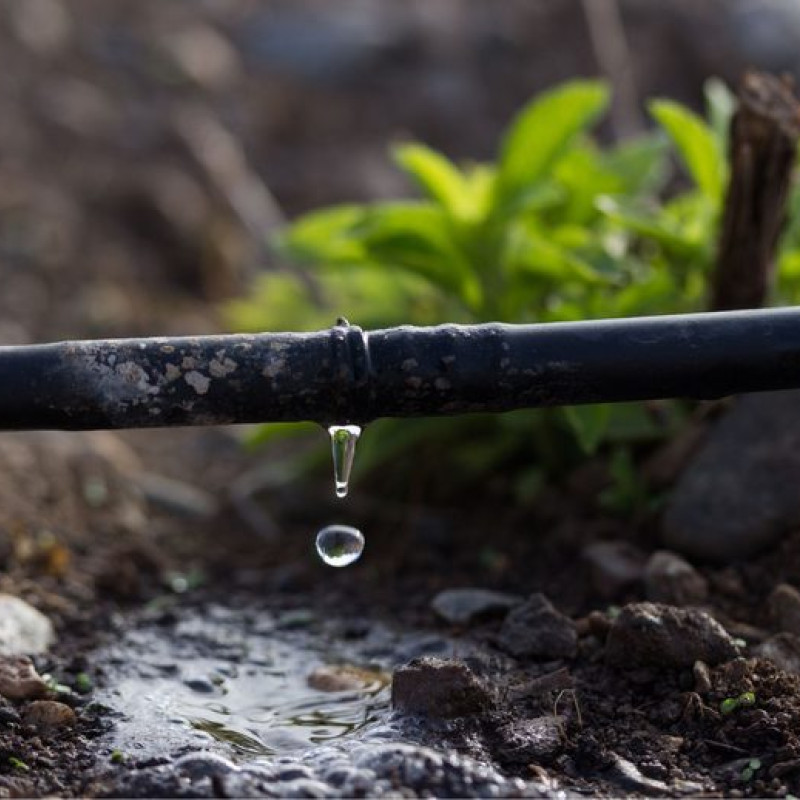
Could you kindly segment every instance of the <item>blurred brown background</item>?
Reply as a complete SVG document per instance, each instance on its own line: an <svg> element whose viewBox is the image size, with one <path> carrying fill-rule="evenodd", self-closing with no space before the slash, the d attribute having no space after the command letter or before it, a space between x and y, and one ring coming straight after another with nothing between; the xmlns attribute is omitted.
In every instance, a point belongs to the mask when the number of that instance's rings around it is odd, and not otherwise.
<svg viewBox="0 0 800 800"><path fill-rule="evenodd" d="M509 118L534 92L575 75L610 74L618 88L617 104L602 136L631 133L647 123L641 99L664 94L700 107L703 81L714 74L734 84L746 66L798 73L800 65L800 4L786 0L620 0L269 0L2 0L0 16L0 344L75 337L211 332L220 326L213 304L246 290L248 277L267 260L263 237L286 217L322 204L396 195L410 190L388 159L385 145L395 138L419 138L461 160L490 157Z"/></svg>

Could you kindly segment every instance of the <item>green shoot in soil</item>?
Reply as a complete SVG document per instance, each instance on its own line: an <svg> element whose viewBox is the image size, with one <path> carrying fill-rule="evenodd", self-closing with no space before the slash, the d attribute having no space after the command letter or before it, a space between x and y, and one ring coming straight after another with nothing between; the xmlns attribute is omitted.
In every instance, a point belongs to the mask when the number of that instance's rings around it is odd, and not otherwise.
<svg viewBox="0 0 800 800"><path fill-rule="evenodd" d="M725 698L720 704L720 713L724 715L728 715L740 708L745 707L750 707L755 705L756 699L754 692L744 692L738 696Z"/></svg>

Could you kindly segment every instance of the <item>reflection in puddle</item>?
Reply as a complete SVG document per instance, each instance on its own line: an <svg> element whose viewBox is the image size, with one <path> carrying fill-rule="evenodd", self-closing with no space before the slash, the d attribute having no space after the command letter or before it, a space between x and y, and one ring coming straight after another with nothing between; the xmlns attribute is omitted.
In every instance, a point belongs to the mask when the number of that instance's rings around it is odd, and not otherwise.
<svg viewBox="0 0 800 800"><path fill-rule="evenodd" d="M340 677L334 664L345 662L352 664L357 656L342 649L336 641L306 630L294 631L277 630L260 617L256 630L248 629L238 616L217 608L217 619L194 618L169 628L153 625L133 631L102 656L111 662L107 693L96 698L122 714L114 732L114 746L127 752L149 755L213 740L223 745L229 756L243 760L307 750L320 744L345 737L385 737L391 726L388 675L370 665L343 667Z"/></svg>
<svg viewBox="0 0 800 800"><path fill-rule="evenodd" d="M183 714L192 726L229 745L242 754L271 755L357 733L382 720L390 707L387 682L378 672L375 680L356 691L321 691L309 686L307 679L308 666L314 664L308 651L283 649L288 666L285 672L253 670L219 686L217 690L224 698L224 702L215 701L197 702L185 700L174 709L179 714Z"/></svg>

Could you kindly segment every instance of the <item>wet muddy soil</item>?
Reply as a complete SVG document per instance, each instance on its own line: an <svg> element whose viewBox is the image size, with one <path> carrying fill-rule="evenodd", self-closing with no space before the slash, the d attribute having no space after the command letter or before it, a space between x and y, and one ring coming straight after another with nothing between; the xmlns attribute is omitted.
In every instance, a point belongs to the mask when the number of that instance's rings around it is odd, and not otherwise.
<svg viewBox="0 0 800 800"><path fill-rule="evenodd" d="M510 517L494 535L495 567L478 557L487 522L479 514L439 510L435 542L454 534L455 550L442 556L426 527L407 520L403 545L379 519L356 519L367 535L364 557L347 569L324 566L314 551L314 524L297 523L280 543L259 543L228 509L208 519L184 518L140 498L144 527L121 549L99 544L89 556L74 548L70 570L56 579L40 569L35 582L22 578L23 562L14 562L15 589L55 619L58 639L50 654L35 659L39 672L52 675L51 697L75 709L74 725L45 728L27 723L31 700L11 701L3 718L0 787L9 794L61 793L112 796L377 796L389 793L494 796L544 795L560 791L612 796L692 795L779 796L796 792L800 778L800 682L790 645L776 657L781 640L766 601L777 584L793 580L800 566L800 539L791 536L774 551L738 567L696 569L707 588L702 603L650 603L642 576L609 592L584 550L597 544L598 519L577 519L554 530L534 514L523 528ZM323 518L330 513L332 486L308 482L309 502ZM473 587L503 591L509 603L489 607ZM630 530L627 545L647 554L647 532ZM148 527L161 530L159 541L142 544ZM171 444L176 454L192 440L176 435ZM99 509L86 508L88 526ZM627 534L616 526L612 543Z"/></svg>

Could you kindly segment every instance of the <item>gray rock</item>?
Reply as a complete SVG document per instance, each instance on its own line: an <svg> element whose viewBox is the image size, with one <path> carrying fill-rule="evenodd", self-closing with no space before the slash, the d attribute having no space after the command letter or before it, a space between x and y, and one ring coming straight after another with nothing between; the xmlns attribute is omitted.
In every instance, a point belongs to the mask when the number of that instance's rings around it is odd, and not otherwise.
<svg viewBox="0 0 800 800"><path fill-rule="evenodd" d="M611 627L606 642L606 660L610 665L622 668L652 667L664 669L690 667L698 660L714 665L730 660L738 655L735 643L723 627L705 612L695 609L682 609L667 605L644 602L629 604L623 608Z"/></svg>
<svg viewBox="0 0 800 800"><path fill-rule="evenodd" d="M781 669L794 674L800 674L800 637L791 633L779 633L756 646L753 650L755 656L772 662Z"/></svg>
<svg viewBox="0 0 800 800"><path fill-rule="evenodd" d="M663 518L663 538L668 547L690 556L718 563L725 563L748 557L772 544L784 533L800 523L800 429L800 391L786 391L751 395L740 398L731 412L716 426L675 487Z"/></svg>
<svg viewBox="0 0 800 800"><path fill-rule="evenodd" d="M503 616L510 610L523 602L523 597L479 588L460 588L445 590L437 594L432 601L431 606L435 613L446 622L455 625L468 625L482 620Z"/></svg>
<svg viewBox="0 0 800 800"><path fill-rule="evenodd" d="M54 641L55 636L52 624L47 617L25 601L8 594L0 594L0 655L35 655L46 651Z"/></svg>
<svg viewBox="0 0 800 800"><path fill-rule="evenodd" d="M645 558L644 553L627 541L599 541L589 545L583 550L582 557L590 567L590 578L594 589L602 598L611 599L642 580Z"/></svg>
<svg viewBox="0 0 800 800"><path fill-rule="evenodd" d="M773 623L778 631L800 635L800 592L788 584L783 583L775 587L768 599L768 606Z"/></svg>
<svg viewBox="0 0 800 800"><path fill-rule="evenodd" d="M646 565L644 575L645 592L647 600L681 606L702 604L708 597L708 585L706 580L691 564L676 554L664 549L653 553Z"/></svg>
<svg viewBox="0 0 800 800"><path fill-rule="evenodd" d="M413 714L444 718L451 718L470 715L487 711L494 707L495 701L492 693L465 664L455 661L447 661L431 657L423 657L395 670L392 683L392 704L395 709L407 714Z"/></svg>
<svg viewBox="0 0 800 800"><path fill-rule="evenodd" d="M497 645L514 657L521 658L557 659L575 657L577 650L577 633L574 623L567 617L556 610L545 596L537 593L533 595L522 605L512 610L506 618L498 636Z"/></svg>

